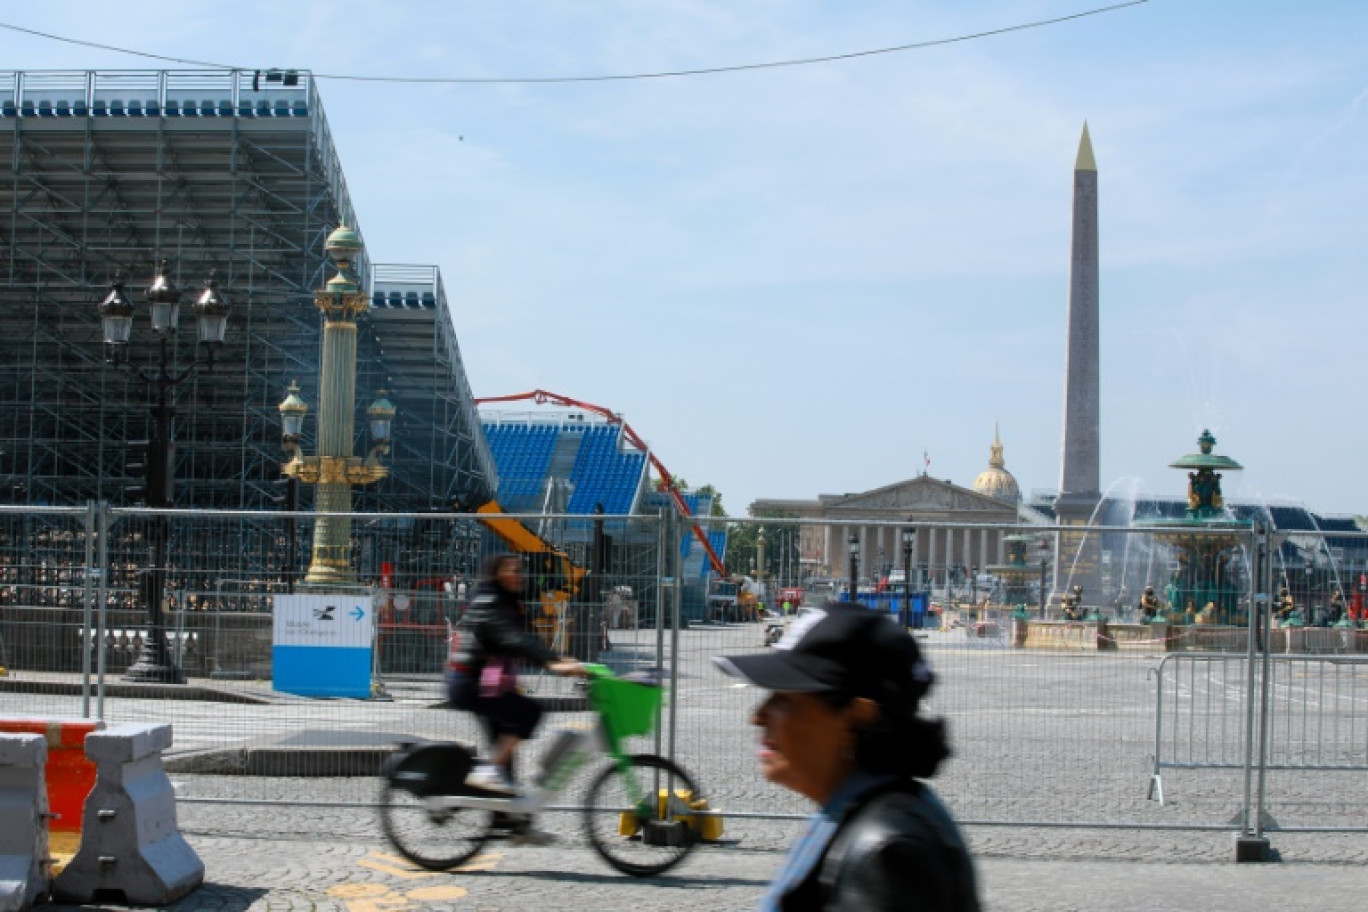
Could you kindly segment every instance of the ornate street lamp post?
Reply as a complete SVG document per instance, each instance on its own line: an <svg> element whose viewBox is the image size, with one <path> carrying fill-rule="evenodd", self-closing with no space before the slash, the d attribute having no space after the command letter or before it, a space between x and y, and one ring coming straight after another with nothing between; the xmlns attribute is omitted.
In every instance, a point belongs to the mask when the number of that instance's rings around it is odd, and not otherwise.
<svg viewBox="0 0 1368 912"><path fill-rule="evenodd" d="M1040 619L1045 620L1048 594L1047 585L1047 572L1050 555L1050 548L1048 542L1042 538L1039 543L1040 563L1039 608Z"/></svg>
<svg viewBox="0 0 1368 912"><path fill-rule="evenodd" d="M849 601L853 604L858 603L858 568L860 541L858 534L851 532L848 542L849 548L849 576L848 587Z"/></svg>
<svg viewBox="0 0 1368 912"><path fill-rule="evenodd" d="M756 549L757 581L762 583L766 575L765 552L765 534L764 527L762 526L757 530Z"/></svg>
<svg viewBox="0 0 1368 912"><path fill-rule="evenodd" d="M351 563L351 518L345 515L352 510L352 486L374 483L386 477L390 470L379 462L379 456L388 452L395 407L386 399L384 389L368 410L372 446L365 460L353 455L356 374L357 320L368 309L368 298L351 270L361 244L358 234L343 224L325 241L325 250L338 272L313 298L324 319L316 456L302 456L299 442L307 407L294 383L287 398L280 404L283 443L292 458L281 467L284 475L315 487L315 522L311 561L304 584L320 588L354 585L356 575Z"/></svg>
<svg viewBox="0 0 1368 912"><path fill-rule="evenodd" d="M173 345L179 318L180 293L168 279L167 263L164 259L146 294L153 331L158 339L156 367L147 370L131 362L125 347L131 337L135 307L125 294L123 281L117 276L99 309L109 359L141 380L155 394L149 417L149 439L129 442L129 448L143 458L137 464L142 477L134 491L149 508L164 509L174 506L175 473L174 418L174 389L202 366L212 371L214 350L224 341L229 306L218 293L212 272L193 308L197 319L197 342L206 354L201 362L198 348L194 359L182 369L176 363ZM135 662L127 669L123 680L143 682L185 683L184 672L170 659L164 624L163 603L166 598L167 550L170 529L167 516L152 516L147 523L148 566L139 574L138 594L147 611L148 629Z"/></svg>
<svg viewBox="0 0 1368 912"><path fill-rule="evenodd" d="M904 529L901 534L902 542L904 574L903 599L900 614L900 625L904 630L908 628L910 620L911 577L912 559L916 538L916 532L912 529Z"/></svg>

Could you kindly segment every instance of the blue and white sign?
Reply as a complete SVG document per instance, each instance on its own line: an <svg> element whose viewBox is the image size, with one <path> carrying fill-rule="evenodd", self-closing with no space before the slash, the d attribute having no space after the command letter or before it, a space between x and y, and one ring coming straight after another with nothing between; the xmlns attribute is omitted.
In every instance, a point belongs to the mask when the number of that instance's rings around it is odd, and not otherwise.
<svg viewBox="0 0 1368 912"><path fill-rule="evenodd" d="M273 686L276 691L306 696L370 698L371 680L374 621L370 599L354 594L310 594L277 595L274 600Z"/></svg>

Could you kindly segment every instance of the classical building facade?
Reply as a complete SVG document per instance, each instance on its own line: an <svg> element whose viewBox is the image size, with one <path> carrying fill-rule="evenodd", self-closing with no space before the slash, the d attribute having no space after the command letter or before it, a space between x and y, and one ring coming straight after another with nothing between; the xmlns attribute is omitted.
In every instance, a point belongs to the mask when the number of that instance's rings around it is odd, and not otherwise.
<svg viewBox="0 0 1368 912"><path fill-rule="evenodd" d="M861 579L876 580L903 566L901 531L909 524L918 524L913 561L923 580L930 579L940 585L955 568L961 573L1003 561L1002 531L981 526L1014 524L1018 521L1016 505L945 481L924 475L862 493L818 496L815 500L761 499L750 504L751 516L785 517L811 521L801 526L800 547L802 561L815 575L838 577L846 575L852 536L858 547Z"/></svg>

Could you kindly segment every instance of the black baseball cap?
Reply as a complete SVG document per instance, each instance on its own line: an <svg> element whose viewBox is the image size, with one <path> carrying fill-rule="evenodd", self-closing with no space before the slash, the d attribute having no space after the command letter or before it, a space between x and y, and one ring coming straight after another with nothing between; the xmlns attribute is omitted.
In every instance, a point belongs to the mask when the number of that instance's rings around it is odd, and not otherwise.
<svg viewBox="0 0 1368 912"><path fill-rule="evenodd" d="M723 671L766 690L815 693L836 691L875 699L896 698L918 701L929 689L934 678L915 641L886 614L848 603L829 601L822 608L808 609L792 620L783 637L766 653L714 657L713 662Z"/></svg>

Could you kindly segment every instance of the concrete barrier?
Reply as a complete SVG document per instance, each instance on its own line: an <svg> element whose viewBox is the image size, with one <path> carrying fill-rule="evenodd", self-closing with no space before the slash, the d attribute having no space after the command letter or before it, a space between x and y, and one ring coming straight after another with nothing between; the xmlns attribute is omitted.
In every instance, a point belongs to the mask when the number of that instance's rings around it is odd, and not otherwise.
<svg viewBox="0 0 1368 912"><path fill-rule="evenodd" d="M53 882L53 896L61 901L88 903L98 896L122 895L124 903L139 905L162 905L182 897L203 883L204 864L178 831L174 791L163 767L161 753L172 744L172 728L165 724L127 724L90 734L86 739L86 754L96 764L96 783L85 803L85 824L81 844L74 858Z"/></svg>
<svg viewBox="0 0 1368 912"><path fill-rule="evenodd" d="M82 827L84 803L95 783L96 767L85 755L85 739L90 732L104 730L105 724L102 720L84 719L0 718L0 732L42 735L46 739L47 753L45 773L48 809L52 816L48 829L54 833L69 834L69 843L74 846Z"/></svg>
<svg viewBox="0 0 1368 912"><path fill-rule="evenodd" d="M47 798L44 769L47 759L47 743L43 736L35 734L0 734L0 912L27 909L48 890L49 878Z"/></svg>

